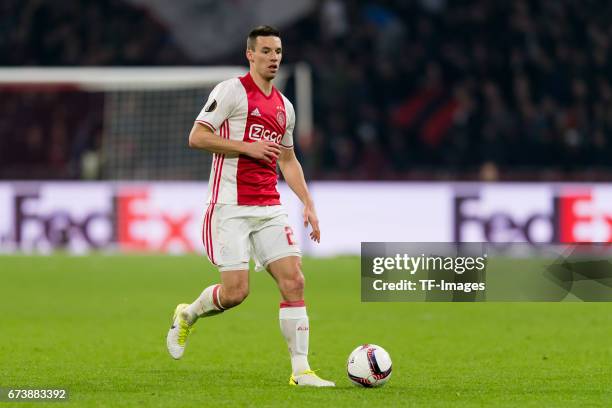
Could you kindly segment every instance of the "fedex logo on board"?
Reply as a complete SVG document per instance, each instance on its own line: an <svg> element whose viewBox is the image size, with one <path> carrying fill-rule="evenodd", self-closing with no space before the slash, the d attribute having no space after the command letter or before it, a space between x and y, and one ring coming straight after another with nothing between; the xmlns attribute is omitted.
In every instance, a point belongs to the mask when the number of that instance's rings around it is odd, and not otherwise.
<svg viewBox="0 0 612 408"><path fill-rule="evenodd" d="M612 242L612 191L608 189L584 188L563 188L556 192L547 188L532 191L526 190L517 191L514 196L494 191L490 192L482 191L470 194L456 194L453 204L454 220L453 239L457 242L481 241L486 242L574 243L587 242Z"/></svg>
<svg viewBox="0 0 612 408"><path fill-rule="evenodd" d="M187 226L194 218L192 213L188 210L173 214L162 209L156 208L151 199L148 188L130 188L122 189L116 198L117 236L117 241L122 249L136 251L156 251L167 252L172 245L177 246L186 252L193 252L195 249L186 233ZM158 239L156 243L151 242L151 232L146 234L146 227L157 232ZM140 226L140 234L136 233Z"/></svg>
<svg viewBox="0 0 612 408"><path fill-rule="evenodd" d="M252 140L258 141L262 140L269 141L277 143L280 143L282 136L277 132L267 129L261 124L252 124L249 129L248 137Z"/></svg>
<svg viewBox="0 0 612 408"><path fill-rule="evenodd" d="M176 200L165 198L166 194L155 193L155 189L145 187L120 187L116 189L101 186L82 195L77 204L72 203L70 197L63 196L70 193L70 189L57 188L52 191L34 188L27 191L15 191L12 200L12 230L0 233L0 245L26 251L37 250L67 249L76 252L83 252L90 249L100 250L117 248L126 251L187 252L194 252L198 242L189 235L190 227L197 217L190 207L172 205Z"/></svg>

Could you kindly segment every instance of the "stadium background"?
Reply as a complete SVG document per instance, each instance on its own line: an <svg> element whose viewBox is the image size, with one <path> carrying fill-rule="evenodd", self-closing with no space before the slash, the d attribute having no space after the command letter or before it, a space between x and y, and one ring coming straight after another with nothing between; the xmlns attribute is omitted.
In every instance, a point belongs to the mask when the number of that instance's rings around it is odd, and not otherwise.
<svg viewBox="0 0 612 408"><path fill-rule="evenodd" d="M92 1L5 0L0 6L0 231L0 273L3 279L0 386L69 386L74 405L271 405L308 403L418 405L604 405L608 399L611 317L608 305L500 304L360 304L359 299L359 246L361 241L609 242L612 238L612 127L611 4L604 1L532 1L498 2L481 0L343 1L196 1L114 0ZM323 223L322 245L310 244L301 228L313 332L313 363L340 383L338 393L292 393L280 386L288 370L284 347L275 324L276 291L267 276L254 274L251 299L233 313L210 322L194 338L188 360L176 365L164 355L163 338L171 306L196 294L217 275L202 257L201 220L211 156L187 149L187 133L212 84L154 88L87 88L81 80L50 81L48 68L123 67L145 71L155 68L243 67L245 29L263 23L279 26L282 32L287 95L294 101L299 87L294 67L306 63L311 79L310 123L298 123L297 148ZM390 351L397 369L388 387L365 395L343 383L343 361L356 344L378 342ZM300 205L283 184L280 190L294 224L299 227ZM19 80L9 79L17 68Z"/></svg>

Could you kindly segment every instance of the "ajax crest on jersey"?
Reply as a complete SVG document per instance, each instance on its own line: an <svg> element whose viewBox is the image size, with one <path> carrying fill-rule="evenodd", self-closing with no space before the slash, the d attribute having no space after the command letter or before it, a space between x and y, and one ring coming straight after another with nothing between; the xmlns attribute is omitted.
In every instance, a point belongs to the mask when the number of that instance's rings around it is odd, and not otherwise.
<svg viewBox="0 0 612 408"><path fill-rule="evenodd" d="M380 346L373 344L364 344L352 351L347 362L347 373L350 381L356 385L366 387L378 387L383 385L388 381L391 376L392 368L392 362L388 353Z"/></svg>
<svg viewBox="0 0 612 408"><path fill-rule="evenodd" d="M286 114L282 111L278 111L276 115L276 119L278 123L281 127L284 127L286 122L285 115Z"/></svg>

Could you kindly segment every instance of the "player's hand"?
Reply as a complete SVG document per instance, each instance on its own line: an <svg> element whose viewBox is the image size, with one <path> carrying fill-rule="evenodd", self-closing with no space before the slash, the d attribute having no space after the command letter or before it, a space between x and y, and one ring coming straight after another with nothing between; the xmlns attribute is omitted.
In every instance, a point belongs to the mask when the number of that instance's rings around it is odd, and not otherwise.
<svg viewBox="0 0 612 408"><path fill-rule="evenodd" d="M309 235L312 240L320 244L320 234L319 221L313 204L305 204L303 215L304 227L307 227L310 223L312 230Z"/></svg>
<svg viewBox="0 0 612 408"><path fill-rule="evenodd" d="M266 162L270 163L274 160L278 159L281 151L277 144L273 142L267 141L257 141L259 142L248 143L245 150L246 150L245 154L253 158L266 161Z"/></svg>

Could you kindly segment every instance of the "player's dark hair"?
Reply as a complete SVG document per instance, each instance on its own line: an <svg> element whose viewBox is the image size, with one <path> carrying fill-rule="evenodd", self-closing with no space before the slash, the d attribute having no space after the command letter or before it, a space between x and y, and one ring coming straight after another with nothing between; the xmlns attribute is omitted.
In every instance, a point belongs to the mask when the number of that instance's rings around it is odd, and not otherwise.
<svg viewBox="0 0 612 408"><path fill-rule="evenodd" d="M271 36L280 37L280 31L274 27L266 25L262 25L254 28L249 34L247 38L247 49L255 50L255 46L257 37L262 36L266 37L267 36Z"/></svg>

